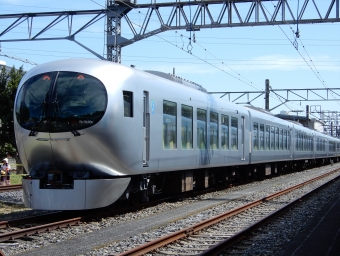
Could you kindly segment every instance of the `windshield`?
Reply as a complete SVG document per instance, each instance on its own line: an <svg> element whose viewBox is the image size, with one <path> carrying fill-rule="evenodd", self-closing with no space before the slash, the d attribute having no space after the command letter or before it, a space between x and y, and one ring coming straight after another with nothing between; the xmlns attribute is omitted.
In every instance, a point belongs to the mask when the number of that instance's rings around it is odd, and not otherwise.
<svg viewBox="0 0 340 256"><path fill-rule="evenodd" d="M85 74L73 72L52 72L38 75L29 79L22 87L18 95L16 106L16 116L19 123L23 128L40 132L65 132L83 129L91 126L98 122L104 114L107 104L107 93L103 84L97 79L91 76Z"/></svg>

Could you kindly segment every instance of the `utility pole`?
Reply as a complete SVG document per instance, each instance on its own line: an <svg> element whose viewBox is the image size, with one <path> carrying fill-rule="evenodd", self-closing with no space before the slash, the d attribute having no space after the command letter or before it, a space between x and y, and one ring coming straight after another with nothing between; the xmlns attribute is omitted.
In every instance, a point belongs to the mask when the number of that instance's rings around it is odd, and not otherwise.
<svg viewBox="0 0 340 256"><path fill-rule="evenodd" d="M309 127L309 105L306 105L306 123L308 129Z"/></svg>
<svg viewBox="0 0 340 256"><path fill-rule="evenodd" d="M265 82L265 110L269 111L270 110L269 105L269 95L270 91L269 90L270 88L269 79L266 79Z"/></svg>

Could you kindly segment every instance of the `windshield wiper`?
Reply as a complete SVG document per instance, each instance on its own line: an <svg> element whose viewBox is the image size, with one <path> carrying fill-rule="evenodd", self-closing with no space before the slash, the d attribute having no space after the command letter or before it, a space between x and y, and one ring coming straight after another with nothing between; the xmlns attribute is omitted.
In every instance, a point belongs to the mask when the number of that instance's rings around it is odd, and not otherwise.
<svg viewBox="0 0 340 256"><path fill-rule="evenodd" d="M46 108L45 110L46 105L46 101L45 101L41 103L41 106L43 106L41 112L42 110L40 121L39 119L39 124L34 126L33 127L29 134L29 136L36 136L36 134L39 130L41 126L44 121L44 118L43 117L46 112Z"/></svg>

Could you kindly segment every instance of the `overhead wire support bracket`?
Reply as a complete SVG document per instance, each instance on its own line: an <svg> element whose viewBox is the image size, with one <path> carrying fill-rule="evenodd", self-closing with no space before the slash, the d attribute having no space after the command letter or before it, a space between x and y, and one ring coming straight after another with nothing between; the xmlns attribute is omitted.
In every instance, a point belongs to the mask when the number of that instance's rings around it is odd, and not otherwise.
<svg viewBox="0 0 340 256"><path fill-rule="evenodd" d="M159 3L153 2L146 4L136 4L132 1L118 1L107 0L107 6L100 10L90 10L36 13L8 14L0 15L0 19L15 19L12 23L0 33L0 42L14 42L40 40L52 40L71 39L74 35L87 28L100 19L99 16L88 23L75 33L72 34L72 20L75 16L82 15L98 15L106 16L113 30L107 29L106 31L108 40L107 45L107 60L121 60L121 48L162 32L169 30L184 30L197 31L203 29L210 28L268 26L287 24L293 24L328 23L340 22L340 0L305 0L296 19L292 13L292 3L287 0L270 0L275 5L273 15L269 18L264 9L268 0L241 0L191 1ZM152 8L157 14L159 22L159 28L154 24L150 24L151 16L145 18L143 28L139 36L135 32L136 25L132 23L128 16L130 10L145 9ZM41 37L41 35L60 22L60 20L66 17L69 19L66 35L60 36ZM44 17L52 17L55 16L55 20L39 31L37 35L31 34L35 31L33 28L36 19ZM16 28L28 19L28 35L22 34L18 37L9 37L8 33ZM126 20L132 32L132 38L121 38L121 19ZM188 4L196 10L192 20L188 20L185 8ZM305 12L307 7L317 11L312 13L313 17L303 18ZM324 16L318 7L318 3L329 4ZM163 21L165 16L162 17L162 13L170 13L165 24ZM213 9L219 13L215 20L211 14ZM299 39L300 33L294 35ZM116 44L111 44L111 40Z"/></svg>
<svg viewBox="0 0 340 256"><path fill-rule="evenodd" d="M274 94L280 99L284 101L269 110L271 111L275 109L283 104L288 102L315 101L338 101L339 99L334 98L330 97L330 93L336 95L340 97L340 88L313 88L308 89L269 89L270 92ZM218 91L220 92L208 92L208 94L221 94L220 98L228 97L228 101L233 102L237 104L248 104L258 98L266 92L264 91L253 91L239 92L241 91L235 92L224 92ZM236 102L239 100L247 94L247 102ZM249 100L250 94L258 95ZM316 92L318 91L323 92L327 95L326 96ZM232 99L231 96L232 94L236 95L236 99ZM305 95L298 94L304 91ZM285 96L281 95L285 92ZM296 97L294 99L292 95ZM311 97L314 95L315 97Z"/></svg>

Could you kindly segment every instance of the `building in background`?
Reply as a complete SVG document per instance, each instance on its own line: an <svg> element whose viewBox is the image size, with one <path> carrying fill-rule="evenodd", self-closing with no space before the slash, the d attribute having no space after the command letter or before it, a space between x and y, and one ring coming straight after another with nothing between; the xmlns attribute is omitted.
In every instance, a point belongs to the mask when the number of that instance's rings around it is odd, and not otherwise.
<svg viewBox="0 0 340 256"><path fill-rule="evenodd" d="M5 61L1 60L0 61L0 73L4 65L6 69L6 72L9 72L11 68L12 67L9 67L7 66Z"/></svg>
<svg viewBox="0 0 340 256"><path fill-rule="evenodd" d="M300 124L313 130L315 130L319 132L324 133L326 132L324 128L324 126L325 124L321 121L315 118L312 118L307 120L307 117L305 116L292 115L290 114L286 111L281 111L280 114L276 114L275 116L282 119L289 121L295 122Z"/></svg>

